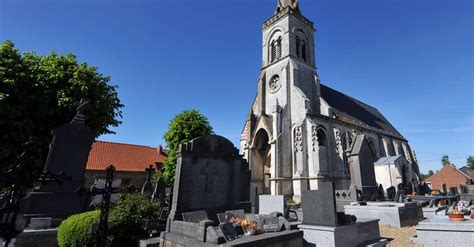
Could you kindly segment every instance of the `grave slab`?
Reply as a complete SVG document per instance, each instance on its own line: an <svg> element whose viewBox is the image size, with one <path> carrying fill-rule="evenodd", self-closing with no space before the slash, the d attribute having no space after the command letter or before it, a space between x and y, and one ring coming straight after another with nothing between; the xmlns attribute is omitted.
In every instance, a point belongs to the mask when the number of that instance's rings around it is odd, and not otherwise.
<svg viewBox="0 0 474 247"><path fill-rule="evenodd" d="M438 207L422 207L423 213L424 218L431 218L437 215L443 216L446 215L448 208L447 206L442 206Z"/></svg>
<svg viewBox="0 0 474 247"><path fill-rule="evenodd" d="M358 203L353 204L344 206L346 214L355 216L359 219L360 218L371 219L380 219L380 224L393 226L396 227L403 227L407 226L416 225L419 221L423 220L423 212L421 206L414 202L401 203L389 202L367 202L367 205L362 206Z"/></svg>
<svg viewBox="0 0 474 247"><path fill-rule="evenodd" d="M416 227L417 236L411 239L416 243L425 246L441 247L448 246L462 247L467 246L474 246L474 221L467 216L466 216L464 221L454 222L449 220L448 216L435 216L435 217L421 221Z"/></svg>
<svg viewBox="0 0 474 247"><path fill-rule="evenodd" d="M311 244L307 246L333 246L342 247L365 246L369 246L369 242L373 246L386 246L386 240L380 240L380 235L378 223L379 219L358 219L357 223L351 225L337 226L330 226L312 225L302 224L297 227L304 232L304 240ZM367 243L367 245L363 245L363 243Z"/></svg>
<svg viewBox="0 0 474 247"><path fill-rule="evenodd" d="M15 247L21 247L42 246L54 247L58 246L57 241L57 228L50 228L48 229L26 229L20 234L16 238Z"/></svg>

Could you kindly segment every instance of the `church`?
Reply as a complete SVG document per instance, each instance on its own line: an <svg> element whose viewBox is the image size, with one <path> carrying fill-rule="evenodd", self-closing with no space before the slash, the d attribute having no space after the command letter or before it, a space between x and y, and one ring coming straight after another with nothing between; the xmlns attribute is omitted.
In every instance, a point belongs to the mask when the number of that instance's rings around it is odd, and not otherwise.
<svg viewBox="0 0 474 247"><path fill-rule="evenodd" d="M318 182L328 178L335 182L335 189L346 189L353 185L364 194L369 195L377 193L377 188L382 182L376 180L374 164L378 160L399 155L405 161L398 171L401 182L398 186L412 187L419 183L419 169L415 154L404 137L400 133L377 109L321 83L316 68L314 34L316 30L312 22L303 16L297 0L278 0L275 14L263 24L262 68L258 81L258 92L247 117L240 137L240 150L249 163L252 174L252 188L259 194L285 195L287 199L301 201L302 191L318 189Z"/></svg>

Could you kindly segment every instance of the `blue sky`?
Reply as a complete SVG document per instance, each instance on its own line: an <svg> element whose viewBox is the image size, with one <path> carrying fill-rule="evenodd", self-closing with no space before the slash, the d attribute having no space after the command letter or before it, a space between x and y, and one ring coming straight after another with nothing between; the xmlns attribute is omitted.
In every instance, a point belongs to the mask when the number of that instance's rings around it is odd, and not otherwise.
<svg viewBox="0 0 474 247"><path fill-rule="evenodd" d="M257 80L261 64L261 25L274 11L277 0L81 0L0 0L0 42L10 38L18 48L44 54L53 50L59 53L73 52L81 60L98 67L103 74L110 75L113 83L119 85L119 96L125 105L123 124L115 130L118 134L99 137L102 140L156 146L164 143L162 137L171 118L184 109L197 108L208 117L217 134L225 136L237 144L246 115L257 90ZM401 131L416 151L423 171L440 169L440 156L448 154L455 165L462 166L469 154L474 155L473 40L473 0L299 0L303 14L316 24L316 55L318 70L323 83L376 107Z"/></svg>

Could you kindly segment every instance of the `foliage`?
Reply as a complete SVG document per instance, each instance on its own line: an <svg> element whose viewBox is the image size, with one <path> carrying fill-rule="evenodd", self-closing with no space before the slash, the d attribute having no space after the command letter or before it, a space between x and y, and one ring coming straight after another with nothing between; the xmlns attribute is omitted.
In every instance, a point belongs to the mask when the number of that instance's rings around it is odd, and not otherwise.
<svg viewBox="0 0 474 247"><path fill-rule="evenodd" d="M450 160L449 162L449 156L447 155L443 155L441 161L443 166L445 166L451 164Z"/></svg>
<svg viewBox="0 0 474 247"><path fill-rule="evenodd" d="M428 176L433 176L434 174L433 170L429 170L428 172Z"/></svg>
<svg viewBox="0 0 474 247"><path fill-rule="evenodd" d="M152 230L156 228L159 215L159 204L156 202L151 202L149 198L147 198L141 194L132 194L130 195L124 195L119 202L115 205L111 211L109 220L113 223L110 233L111 246L136 246L138 240L149 237Z"/></svg>
<svg viewBox="0 0 474 247"><path fill-rule="evenodd" d="M470 169L474 169L474 156L469 156L467 159L466 164Z"/></svg>
<svg viewBox="0 0 474 247"><path fill-rule="evenodd" d="M91 104L86 113L88 117L86 123L98 135L106 133L113 133L109 127L117 127L120 123L122 105L117 97L116 86L110 85L110 78L99 73L97 67L90 66L85 63L79 63L75 55L69 53L65 55L59 55L53 52L48 55L37 55L32 52L24 52L22 55L10 40L0 44L0 172L15 163L18 155L23 152L22 145L34 138L36 146L40 147L41 151L34 155L37 170L41 171L48 152L48 146L52 138L51 130L71 121L76 112L75 105L82 98L90 99Z"/></svg>
<svg viewBox="0 0 474 247"><path fill-rule="evenodd" d="M152 176L152 184L154 184L154 185L158 183L160 180L161 176L161 172L159 171L155 171Z"/></svg>
<svg viewBox="0 0 474 247"><path fill-rule="evenodd" d="M100 210L91 211L71 216L62 222L58 229L58 233L57 237L58 243L60 247L85 246L94 246L94 240L95 236L91 231L91 227L94 223L98 223L100 216Z"/></svg>
<svg viewBox="0 0 474 247"><path fill-rule="evenodd" d="M169 186L174 184L176 164L176 152L178 149L180 144L190 141L195 138L205 135L214 134L213 130L207 118L197 110L193 109L191 110L186 110L179 114L174 116L169 125L168 130L165 134L164 138L169 149L167 157L164 164L164 171L162 175L164 182Z"/></svg>

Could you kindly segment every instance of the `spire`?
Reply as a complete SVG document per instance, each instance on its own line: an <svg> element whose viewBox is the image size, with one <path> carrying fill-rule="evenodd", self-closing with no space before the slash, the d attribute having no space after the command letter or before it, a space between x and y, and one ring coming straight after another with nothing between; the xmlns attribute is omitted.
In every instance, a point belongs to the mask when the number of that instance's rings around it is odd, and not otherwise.
<svg viewBox="0 0 474 247"><path fill-rule="evenodd" d="M276 10L275 13L276 14L288 7L289 7L294 10L300 13L299 4L298 5L298 0L278 0L278 5Z"/></svg>

